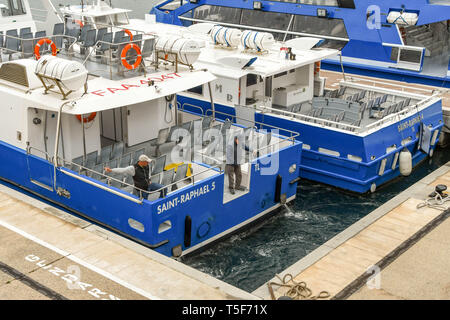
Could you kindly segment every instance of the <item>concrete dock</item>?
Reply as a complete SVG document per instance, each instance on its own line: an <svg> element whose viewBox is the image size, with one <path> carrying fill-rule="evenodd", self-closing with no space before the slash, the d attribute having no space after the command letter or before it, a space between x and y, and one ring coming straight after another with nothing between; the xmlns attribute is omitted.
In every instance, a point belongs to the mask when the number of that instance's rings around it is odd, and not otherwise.
<svg viewBox="0 0 450 320"><path fill-rule="evenodd" d="M253 292L264 299L279 298L283 296L295 296L287 292L302 281L311 292L311 296L317 296L323 291L329 299L450 299L450 218L449 201L438 207L420 206L438 183L450 186L450 162L418 182L330 240ZM271 284L273 290L272 295L267 284Z"/></svg>
<svg viewBox="0 0 450 320"><path fill-rule="evenodd" d="M121 299L212 300L252 300L260 298L221 281L110 232L2 185L0 185L0 261L0 299L45 299L110 300Z"/></svg>

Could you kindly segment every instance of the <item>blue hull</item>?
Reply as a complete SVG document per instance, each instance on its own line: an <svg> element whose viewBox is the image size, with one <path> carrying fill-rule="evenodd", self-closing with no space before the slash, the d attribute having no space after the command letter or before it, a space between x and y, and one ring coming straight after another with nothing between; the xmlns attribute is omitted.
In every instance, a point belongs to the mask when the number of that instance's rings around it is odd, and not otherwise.
<svg viewBox="0 0 450 320"><path fill-rule="evenodd" d="M279 150L279 171L274 175L260 175L256 159L251 168L250 192L227 203L223 204L224 184L224 174L219 172L215 175L201 181L193 186L183 188L171 193L165 198L151 202L146 200L139 204L73 177L63 172L75 173L65 168L56 168L56 189L61 188L70 192L69 198L57 194L53 187L55 177L53 164L41 158L28 154L23 150L0 141L0 153L2 157L0 168L0 178L5 180L72 211L92 221L168 256L172 256L172 249L180 244L183 251L196 249L210 241L222 237L233 228L242 227L253 219L260 217L281 205L275 199L277 175L282 177L281 191L289 200L296 196L297 183L289 183L299 175L299 159L297 155L301 152L301 143ZM169 220L172 228L159 233L160 225ZM144 230L137 230L129 220L141 223ZM297 167L295 173L290 173L289 168L295 163ZM187 219L191 221L190 233L185 227ZM105 185L88 177L81 177L104 186ZM109 188L128 195L119 189Z"/></svg>
<svg viewBox="0 0 450 320"><path fill-rule="evenodd" d="M441 102L437 102L422 111L417 115L413 115L403 120L402 123L415 123L400 132L396 123L365 136L337 131L322 127L260 113L255 113L255 121L299 133L298 138L305 144L301 155L297 156L301 158L300 177L327 184L347 190L359 193L369 192L373 183L377 187L401 175L397 161L394 169L392 168L396 153L399 153L405 146L412 153L413 167L428 156L418 148L419 143L420 121L416 121L418 116L423 117L422 122L433 130L441 130L443 126ZM208 102L179 95L178 100L184 110L199 113L198 108L189 107L189 105L199 106L205 114L211 114L211 108ZM235 111L233 107L223 105L215 103L216 110L235 116ZM340 152L338 156L318 152L319 148ZM380 175L380 169L383 159L386 159L384 172ZM362 161L348 160L348 155L356 156ZM398 146L387 153L386 149L394 145ZM402 141L409 137L412 138L402 146ZM432 148L433 150L437 144L438 138ZM226 117L218 113L217 117ZM279 134L287 134L285 131Z"/></svg>

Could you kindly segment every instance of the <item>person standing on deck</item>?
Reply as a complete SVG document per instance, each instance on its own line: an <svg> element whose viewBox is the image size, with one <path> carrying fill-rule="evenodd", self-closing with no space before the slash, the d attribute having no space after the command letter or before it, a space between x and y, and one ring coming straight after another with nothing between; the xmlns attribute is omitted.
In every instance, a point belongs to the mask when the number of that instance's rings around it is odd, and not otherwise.
<svg viewBox="0 0 450 320"><path fill-rule="evenodd" d="M105 166L105 172L110 173L126 174L133 177L134 185L136 187L135 192L139 195L139 189L151 191L161 190L160 193L160 198L165 197L167 193L167 189L163 189L164 185L157 183L151 183L150 177L150 173L149 164L151 160L147 155L141 155L138 160L137 164L123 168L116 168L112 169ZM143 198L148 199L149 193L143 193Z"/></svg>
<svg viewBox="0 0 450 320"><path fill-rule="evenodd" d="M233 140L227 144L226 149L226 164L225 171L228 176L229 184L229 189L231 194L235 194L235 190L245 191L245 188L241 186L242 177L241 166L243 162L243 157L242 150L250 151L248 147L243 144L239 142L239 136L234 136ZM234 182L234 176L236 176L236 185Z"/></svg>

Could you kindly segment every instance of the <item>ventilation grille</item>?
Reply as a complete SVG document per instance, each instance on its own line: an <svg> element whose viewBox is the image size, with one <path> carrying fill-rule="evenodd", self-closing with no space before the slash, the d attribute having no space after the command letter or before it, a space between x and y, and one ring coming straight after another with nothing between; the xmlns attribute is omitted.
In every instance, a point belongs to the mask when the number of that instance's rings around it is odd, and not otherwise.
<svg viewBox="0 0 450 320"><path fill-rule="evenodd" d="M3 64L0 68L0 79L17 84L22 86L29 87L29 84L26 69L24 66L12 63L5 63L7 64Z"/></svg>

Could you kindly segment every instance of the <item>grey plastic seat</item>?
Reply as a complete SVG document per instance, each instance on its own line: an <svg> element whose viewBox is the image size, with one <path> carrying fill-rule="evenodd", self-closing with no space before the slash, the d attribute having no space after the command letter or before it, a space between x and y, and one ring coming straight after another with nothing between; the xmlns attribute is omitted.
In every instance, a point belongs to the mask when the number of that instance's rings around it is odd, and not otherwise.
<svg viewBox="0 0 450 320"><path fill-rule="evenodd" d="M114 38L113 43L115 43L116 44L122 42L123 36L124 38L125 32L123 31L119 31L114 34ZM117 50L118 48L117 44L110 47L113 50Z"/></svg>
<svg viewBox="0 0 450 320"><path fill-rule="evenodd" d="M88 30L89 31L93 29L93 26L88 24L85 24L81 29L80 35L78 39L82 44L86 41L87 37Z"/></svg>
<svg viewBox="0 0 450 320"><path fill-rule="evenodd" d="M105 177L103 175L104 169L103 164L99 164L95 166L94 165L93 171L90 175L91 178L100 181L104 181L105 179Z"/></svg>
<svg viewBox="0 0 450 320"><path fill-rule="evenodd" d="M174 184L175 183L172 187L172 191L173 191L179 188L177 183L186 178L188 169L188 164L185 164L178 166L177 170L173 179Z"/></svg>
<svg viewBox="0 0 450 320"><path fill-rule="evenodd" d="M103 147L100 152L97 163L99 164L108 162L111 158L112 150L112 145L108 145L108 146Z"/></svg>
<svg viewBox="0 0 450 320"><path fill-rule="evenodd" d="M164 171L164 169L166 162L166 155L164 155L154 160L153 165L151 173L152 176L162 172Z"/></svg>
<svg viewBox="0 0 450 320"><path fill-rule="evenodd" d="M142 56L143 58L150 57L153 53L154 43L154 39L148 39L144 40L141 52L142 52Z"/></svg>
<svg viewBox="0 0 450 320"><path fill-rule="evenodd" d="M19 39L15 38L9 38L8 40L7 38L6 49L6 53L9 54L9 60L11 60L13 54L18 53L19 53Z"/></svg>
<svg viewBox="0 0 450 320"><path fill-rule="evenodd" d="M95 43L96 45L98 41L102 40L105 34L108 33L108 29L106 28L101 28L99 29L98 29L95 41Z"/></svg>
<svg viewBox="0 0 450 320"><path fill-rule="evenodd" d="M151 176L151 179L150 179L152 183L157 183L159 184L161 182L162 172Z"/></svg>
<svg viewBox="0 0 450 320"><path fill-rule="evenodd" d="M74 171L78 171L80 170L80 166L83 166L84 164L84 158L85 157L81 156L79 157L73 158L71 162L74 164L71 169Z"/></svg>
<svg viewBox="0 0 450 320"><path fill-rule="evenodd" d="M80 30L79 26L75 26L77 27L66 28L65 35L68 36L64 38L64 40L66 48L69 48L73 43L77 42L80 34Z"/></svg>
<svg viewBox="0 0 450 320"><path fill-rule="evenodd" d="M164 145L168 140L169 138L170 128L164 128L159 130L157 139L155 141L152 145L152 146L156 146L155 151L154 153L156 157L160 156L160 146Z"/></svg>
<svg viewBox="0 0 450 320"><path fill-rule="evenodd" d="M142 149L139 149L135 151L134 151L131 163L132 164L136 163L141 155L144 155L146 153L146 149L144 148L140 148Z"/></svg>
<svg viewBox="0 0 450 320"><path fill-rule="evenodd" d="M96 38L97 32L95 29L92 29L87 31L85 40L83 41L82 46L84 48L86 48L94 46L96 42Z"/></svg>
<svg viewBox="0 0 450 320"><path fill-rule="evenodd" d="M205 129L210 128L211 125L213 120L212 117L213 116L206 116L208 117L204 117L202 123L202 128Z"/></svg>
<svg viewBox="0 0 450 320"><path fill-rule="evenodd" d="M128 153L124 155L123 155L121 159L120 160L119 167L123 168L129 166L130 166L132 158L132 153Z"/></svg>
<svg viewBox="0 0 450 320"><path fill-rule="evenodd" d="M97 163L98 152L96 151L94 151L86 155L86 161L85 166L90 169L92 169Z"/></svg>
<svg viewBox="0 0 450 320"><path fill-rule="evenodd" d="M406 99L403 107L405 108L409 106L411 103L411 98L410 97Z"/></svg>
<svg viewBox="0 0 450 320"><path fill-rule="evenodd" d="M15 39L12 37L18 38L18 33L17 29L6 30L5 45L5 47L8 48L8 44L11 40L13 42L12 46L14 46L16 42L18 43L16 39Z"/></svg>
<svg viewBox="0 0 450 320"><path fill-rule="evenodd" d="M161 184L165 186L168 186L173 183L174 175L174 168L171 169L166 171L163 171L162 175Z"/></svg>
<svg viewBox="0 0 450 320"><path fill-rule="evenodd" d="M105 167L108 167L112 169L114 168L118 168L119 167L118 163L119 165L119 159L114 159L112 160L111 160L106 163L105 162Z"/></svg>
<svg viewBox="0 0 450 320"><path fill-rule="evenodd" d="M113 37L113 33L108 33L104 34L101 40L102 41L97 48L96 52L98 58L100 55L104 55L106 51L110 50L111 46L110 43L112 43Z"/></svg>
<svg viewBox="0 0 450 320"><path fill-rule="evenodd" d="M30 40L33 38L33 34L31 33L26 33L22 35L21 46L22 53L24 58L28 58L33 56L34 54L33 40Z"/></svg>
<svg viewBox="0 0 450 320"><path fill-rule="evenodd" d="M20 31L20 37L21 39L23 35L29 33L33 32L31 31L31 27L24 27L26 28L21 28Z"/></svg>
<svg viewBox="0 0 450 320"><path fill-rule="evenodd" d="M190 132L192 124L192 121L188 121L190 122L183 123L181 127L185 129Z"/></svg>
<svg viewBox="0 0 450 320"><path fill-rule="evenodd" d="M65 27L64 23L56 23L53 28L53 35L64 35Z"/></svg>
<svg viewBox="0 0 450 320"><path fill-rule="evenodd" d="M121 140L120 142L116 142L113 147L111 158L112 159L117 159L121 157L122 157L124 150L124 144Z"/></svg>
<svg viewBox="0 0 450 320"><path fill-rule="evenodd" d="M226 134L226 132L230 129L232 124L230 120L228 119L226 119L223 124L221 130L222 135Z"/></svg>

